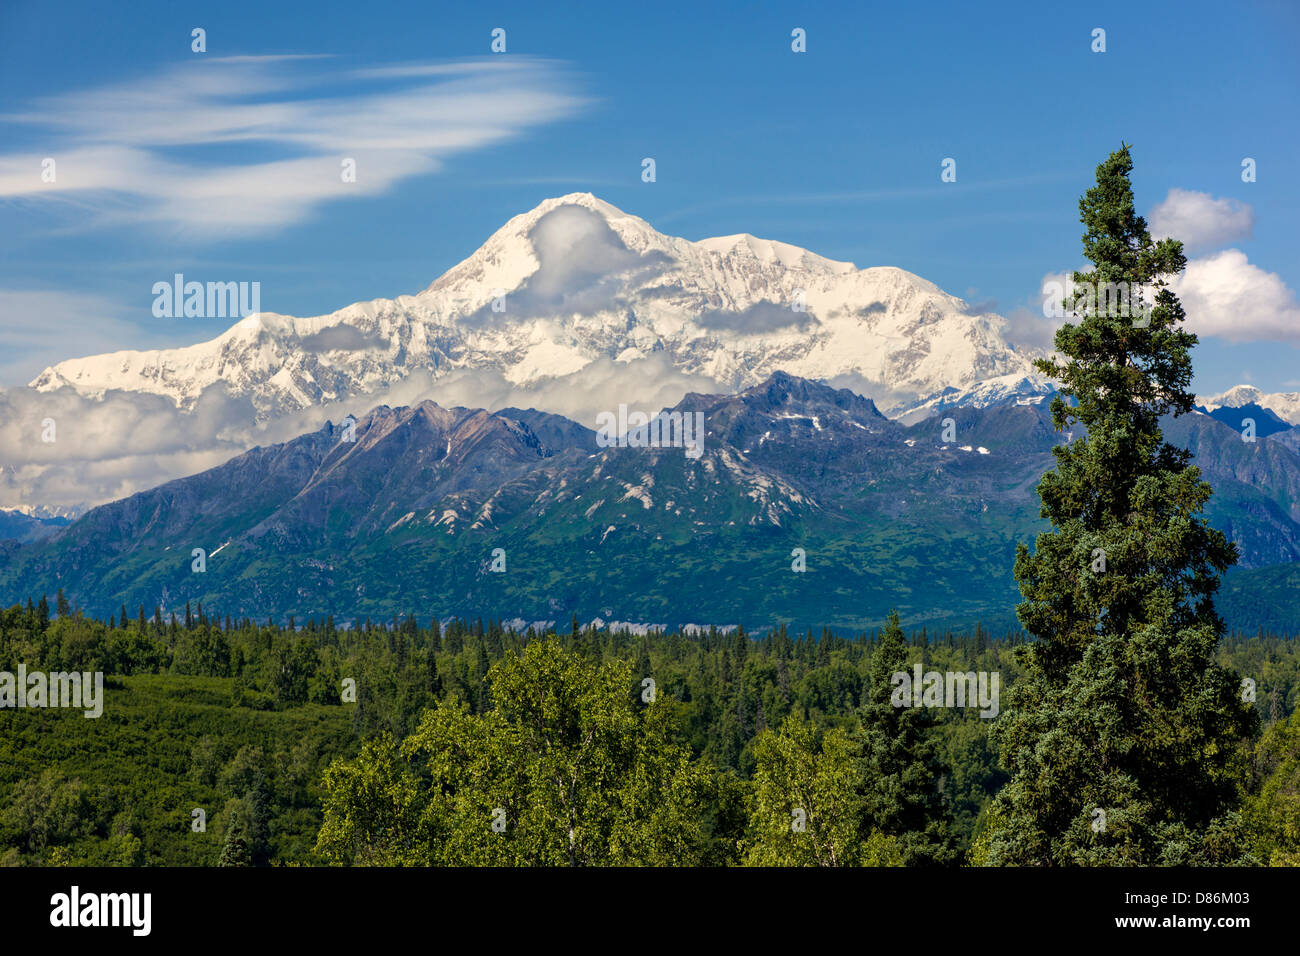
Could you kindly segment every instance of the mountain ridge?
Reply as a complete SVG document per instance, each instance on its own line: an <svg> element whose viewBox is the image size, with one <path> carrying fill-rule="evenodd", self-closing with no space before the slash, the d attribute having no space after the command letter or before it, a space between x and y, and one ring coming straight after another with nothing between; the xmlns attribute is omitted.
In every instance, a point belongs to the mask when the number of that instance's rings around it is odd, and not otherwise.
<svg viewBox="0 0 1300 956"><path fill-rule="evenodd" d="M919 623L1001 622L1012 627L1017 596L1010 570L1016 547L1044 528L1033 489L1060 441L1042 402L953 409L950 434L934 419L910 425L886 417L864 396L782 373L740 393L690 394L673 409L704 414L704 453L695 461L681 447L599 447L591 430L537 410L444 408L431 401L395 408L378 406L349 425L331 423L292 440L248 451L218 467L100 507L42 541L0 549L0 586L12 601L63 586L70 599L94 614L142 604L173 610L190 600L239 616L298 615L484 614L526 621L581 617L638 622L796 623L854 628L879 621L892 607ZM1171 420L1169 439L1193 449L1216 490L1209 515L1242 545L1248 569L1300 560L1300 457L1278 443L1250 443L1206 414ZM191 570L195 547L205 550L205 572ZM807 570L791 570L799 548ZM504 571L492 570L499 548Z"/></svg>
<svg viewBox="0 0 1300 956"><path fill-rule="evenodd" d="M1198 396L1196 401L1210 413L1222 408L1238 408L1248 405L1254 405L1268 410L1284 421L1293 426L1300 425L1300 392L1278 393L1265 393L1253 385L1239 384L1218 395Z"/></svg>

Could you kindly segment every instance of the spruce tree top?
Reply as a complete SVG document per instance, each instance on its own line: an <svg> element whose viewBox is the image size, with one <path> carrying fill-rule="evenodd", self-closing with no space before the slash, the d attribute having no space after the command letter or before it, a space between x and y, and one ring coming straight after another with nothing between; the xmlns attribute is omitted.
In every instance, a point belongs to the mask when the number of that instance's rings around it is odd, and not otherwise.
<svg viewBox="0 0 1300 956"><path fill-rule="evenodd" d="M1073 410L1058 402L1053 405L1054 423L1061 429L1072 418L1090 428L1130 424L1147 433L1154 431L1156 419L1162 414L1191 412L1195 400L1188 390L1192 373L1190 353L1198 338L1181 327L1185 314L1177 298L1166 288L1168 278L1181 272L1186 264L1181 242L1171 238L1153 241L1144 218L1136 214L1129 175L1133 166L1128 146L1124 146L1097 167L1097 182L1080 201L1081 220L1087 229L1082 238L1085 255L1095 264L1093 270L1072 274L1077 288L1103 292L1110 283L1133 291L1128 309L1117 308L1101 294L1075 302L1082 321L1064 325L1056 334L1055 347L1064 359L1037 360L1038 369L1061 383L1061 391L1079 402Z"/></svg>
<svg viewBox="0 0 1300 956"><path fill-rule="evenodd" d="M1077 319L1062 326L1055 335L1056 354L1035 364L1078 404L1071 406L1058 396L1052 403L1053 424L1059 431L1081 422L1087 434L1053 448L1058 468L1045 474L1038 487L1042 511L1057 530L1039 537L1037 554L1019 553L1015 572L1025 599L1017 614L1030 633L1059 642L1038 652L1049 670L1076 662L1089 640L1102 630L1123 635L1136 625L1160 621L1169 628L1204 624L1217 635L1223 627L1211 604L1220 574L1237 561L1236 547L1205 521L1202 511L1212 492L1186 450L1164 442L1158 419L1164 414L1184 415L1193 409L1191 350L1198 338L1183 328L1185 312L1167 282L1186 266L1181 242L1175 239L1152 240L1146 221L1136 214L1129 174L1134 166L1126 144L1097 167L1096 182L1080 199L1084 251L1094 268L1074 273L1076 298L1068 303ZM1127 306L1107 293L1117 287L1132 291Z"/></svg>

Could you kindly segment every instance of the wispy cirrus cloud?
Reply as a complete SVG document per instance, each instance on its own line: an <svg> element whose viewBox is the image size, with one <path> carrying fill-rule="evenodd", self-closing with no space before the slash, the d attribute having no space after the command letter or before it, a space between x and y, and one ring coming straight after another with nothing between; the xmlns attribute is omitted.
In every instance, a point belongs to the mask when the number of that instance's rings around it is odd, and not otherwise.
<svg viewBox="0 0 1300 956"><path fill-rule="evenodd" d="M241 235L272 232L303 220L323 203L386 192L408 178L436 172L448 156L497 144L539 126L575 115L588 102L565 67L553 61L515 56L442 63L342 70L334 57L209 57L170 67L139 80L45 98L27 110L0 116L1 121L36 131L43 144L35 150L0 152L0 197L74 202L91 212L90 223L153 222L200 234ZM355 181L344 182L343 160L355 161ZM47 157L55 161L53 182L42 176Z"/></svg>

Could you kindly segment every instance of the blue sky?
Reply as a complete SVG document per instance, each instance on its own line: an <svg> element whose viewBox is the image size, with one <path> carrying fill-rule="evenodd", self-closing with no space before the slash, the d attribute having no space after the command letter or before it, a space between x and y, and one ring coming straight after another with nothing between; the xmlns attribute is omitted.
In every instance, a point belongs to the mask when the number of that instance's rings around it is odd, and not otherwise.
<svg viewBox="0 0 1300 956"><path fill-rule="evenodd" d="M1006 315L1036 315L1043 277L1081 265L1077 201L1101 159L1123 139L1133 145L1140 210L1157 207L1202 237L1185 301L1204 303L1210 335L1196 352L1198 390L1210 393L1247 380L1266 390L1298 389L1300 156L1300 5L1286 3L1004 4L996 14L981 4L763 4L593 4L565 17L543 4L141 2L119 5L6 1L0 13L0 384L20 384L57 359L115 349L185 344L215 337L227 322L154 318L152 285L179 271L194 279L260 280L262 308L300 316L326 313L354 301L416 292L475 249L508 218L553 195L589 190L665 232L693 239L745 231L861 265L897 265ZM239 178L242 166L281 160L292 187L273 192ZM223 106L266 104L266 137L223 122ZM59 189L40 188L39 160L58 161ZM457 113L457 97L490 106L491 121ZM357 153L358 183L324 174ZM490 54L491 30L506 29L507 53ZM807 53L791 53L792 28L807 30ZM944 157L957 160L957 182L939 182ZM657 182L641 182L641 159L655 157ZM205 29L207 53L191 52L192 28ZM1256 160L1257 181L1241 181L1242 158ZM1091 52L1096 27L1106 29L1106 53ZM65 188L77 175L102 188Z"/></svg>

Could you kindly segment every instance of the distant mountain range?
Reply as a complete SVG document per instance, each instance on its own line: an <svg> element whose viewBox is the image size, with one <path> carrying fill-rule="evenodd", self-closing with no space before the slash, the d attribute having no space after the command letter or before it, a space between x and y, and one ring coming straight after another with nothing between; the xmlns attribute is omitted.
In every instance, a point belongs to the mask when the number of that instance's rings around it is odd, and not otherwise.
<svg viewBox="0 0 1300 956"><path fill-rule="evenodd" d="M1296 428L1269 409L1253 403L1237 406L1220 406L1210 411L1202 406L1198 409L1245 435L1251 425L1255 437L1267 437L1290 431Z"/></svg>
<svg viewBox="0 0 1300 956"><path fill-rule="evenodd" d="M1203 396L1198 398L1200 405L1208 411L1235 409L1250 407L1266 409L1278 418L1292 426L1300 425L1300 392L1280 393L1265 393L1251 385L1238 385L1219 395Z"/></svg>
<svg viewBox="0 0 1300 956"><path fill-rule="evenodd" d="M487 614L522 622L569 617L673 626L686 623L866 627L895 607L912 625L1014 624L1013 551L1043 527L1033 489L1059 440L1046 414L1053 386L1032 367L1038 352L1012 344L1007 320L896 267L861 268L748 234L692 241L671 236L585 192L550 199L506 223L473 254L416 295L359 303L314 319L261 312L236 321L214 340L183 348L74 358L47 369L31 383L34 422L59 398L61 439L16 468L0 461L0 594L14 601L64 588L71 599L98 616L142 604L171 612L195 600L221 614L361 616ZM1300 561L1300 393L1267 394L1244 385L1201 399L1199 412L1165 423L1170 440L1190 448L1216 490L1208 514L1242 548L1242 570L1229 575L1221 606L1234 625L1300 628L1294 562ZM86 455L91 415L102 403L112 426L135 420L185 437L158 459L133 451L129 432L117 437L122 453L96 500L153 484L192 460L208 463L273 434L298 436L90 510L27 493L28 488L80 489L103 462ZM704 416L704 453L695 459L679 448L601 447L583 415L659 393L675 413ZM424 399L455 379L459 397L490 408L444 407ZM235 401L199 409L211 389ZM207 570L191 572L193 549L202 549ZM118 414L123 401L139 403L139 414ZM65 448L80 471L60 465ZM339 420L371 408L351 427Z"/></svg>
<svg viewBox="0 0 1300 956"><path fill-rule="evenodd" d="M380 406L349 426L333 423L287 442L244 453L217 468L93 509L70 526L35 542L0 544L0 592L6 602L63 588L71 601L97 615L161 604L166 614L198 601L213 613L245 616L333 614L343 622L359 617L489 615L524 622L579 617L650 625L719 624L866 627L896 607L913 626L1013 625L1017 592L1010 572L1016 545L1044 528L1033 489L1058 441L1041 398L953 409L938 417L909 425L883 416L871 399L781 372L736 394L689 394L671 410L704 417L703 453L694 459L679 447L601 447L593 430L537 410ZM1279 566L1300 560L1300 455L1274 440L1243 441L1238 430L1197 412L1165 423L1168 439L1191 449L1216 492L1208 515L1240 545L1245 571L1229 578L1222 609L1235 627L1276 626L1296 617L1292 573ZM203 550L206 570L193 571L195 548Z"/></svg>
<svg viewBox="0 0 1300 956"><path fill-rule="evenodd" d="M22 542L35 540L44 537L69 524L71 520L69 517L28 514L17 510L0 509L0 541L11 540Z"/></svg>
<svg viewBox="0 0 1300 956"><path fill-rule="evenodd" d="M1032 366L1039 351L1012 343L1007 319L946 293L923 278L893 267L860 268L784 243L743 234L692 241L668 235L586 192L546 200L500 227L480 248L415 295L357 303L326 315L302 319L263 311L235 321L213 340L177 349L119 352L64 361L43 371L6 414L25 421L24 433L39 431L52 406L61 410L60 442L13 461L0 452L0 507L38 517L76 517L89 507L220 460L223 456L382 404L403 405L431 397L443 404L534 407L592 425L592 411L626 402L652 408L674 403L687 391L734 392L754 386L780 370L871 397L880 412L908 426L953 409L1042 400L1052 387ZM1254 416L1257 434L1300 451L1300 393L1265 394L1245 385L1200 400L1208 413L1233 427ZM82 452L91 431L148 428L149 435L120 434L120 457L97 464ZM159 430L185 437L151 456Z"/></svg>

